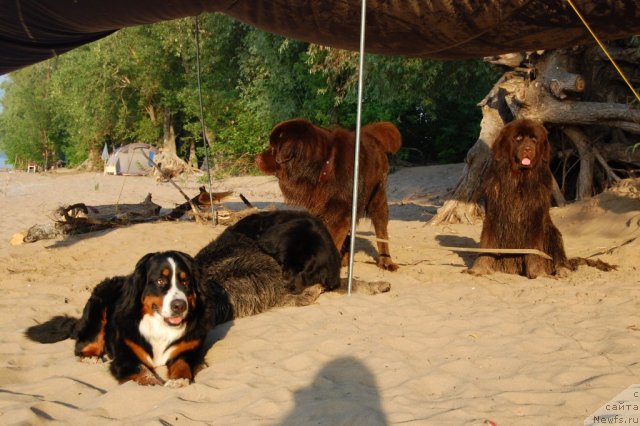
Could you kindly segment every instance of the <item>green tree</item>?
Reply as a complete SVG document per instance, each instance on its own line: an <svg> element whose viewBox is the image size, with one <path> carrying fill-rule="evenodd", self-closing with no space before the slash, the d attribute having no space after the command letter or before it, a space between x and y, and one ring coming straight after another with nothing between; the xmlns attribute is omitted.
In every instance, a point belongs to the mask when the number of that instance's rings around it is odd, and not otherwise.
<svg viewBox="0 0 640 426"><path fill-rule="evenodd" d="M479 131L480 111L476 105L490 89L498 74L491 65L478 61L453 61L449 62L410 58L366 55L364 74L363 123L378 120L389 120L397 124L402 133L405 155L417 152L411 159L418 162L446 162L461 161L469 147L475 142ZM321 76L322 80L306 80L310 87L316 88L314 94L306 98L302 114L316 123L328 125L338 124L354 128L356 118L358 53L310 45L307 52L306 62L312 75Z"/></svg>
<svg viewBox="0 0 640 426"><path fill-rule="evenodd" d="M10 79L3 82L2 87L5 93L2 99L2 113L0 117L0 135L1 147L11 162L17 159L22 162L34 162L45 168L50 167L56 159L55 130L53 124L53 106L49 92L53 64L50 60L19 71L12 74Z"/></svg>
<svg viewBox="0 0 640 426"><path fill-rule="evenodd" d="M136 141L162 146L185 158L197 150L200 160L204 154L200 121L193 17L153 25L127 28L97 42L13 74L5 84L4 111L0 112L0 136L8 154L45 162L58 155L64 155L70 164L78 164L89 157L95 165L105 142L111 146ZM279 121L295 117L306 118L320 125L355 127L358 53L290 40L260 31L215 13L200 16L201 74L205 126L211 155L219 172L245 173L252 168L255 154L265 147L270 130ZM460 161L477 136L480 114L477 105L498 76L490 66L479 61L447 62L367 54L365 64L365 88L362 121L389 120L397 124L403 135L404 156L415 163Z"/></svg>
<svg viewBox="0 0 640 426"><path fill-rule="evenodd" d="M101 41L92 45L83 47L59 58L52 80L51 97L56 106L56 122L60 138L58 142L69 164L76 165L88 159L90 168L98 167L102 145L113 136L119 115L122 113L123 105L119 97L118 82L114 75L114 65L109 60L110 53L107 41Z"/></svg>

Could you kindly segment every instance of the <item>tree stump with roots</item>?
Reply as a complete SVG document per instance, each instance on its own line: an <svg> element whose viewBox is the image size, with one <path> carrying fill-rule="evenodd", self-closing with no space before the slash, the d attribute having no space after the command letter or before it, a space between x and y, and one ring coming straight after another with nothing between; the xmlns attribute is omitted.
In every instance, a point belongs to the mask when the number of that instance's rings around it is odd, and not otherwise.
<svg viewBox="0 0 640 426"><path fill-rule="evenodd" d="M624 178L636 176L640 170L640 107L633 94L603 52L596 46L591 46L525 54L509 54L485 59L486 61L506 67L506 71L479 105L483 115L479 137L466 155L464 172L448 199L429 223L433 224L454 223L475 223L481 219L483 211L480 207L482 180L491 158L491 146L504 125L514 119L527 118L543 122L549 131L552 148L552 171L556 179L554 197L556 204L563 205L566 199L579 200L588 198L606 189ZM632 84L637 87L640 82L640 48L631 46L632 40L611 43L608 50Z"/></svg>

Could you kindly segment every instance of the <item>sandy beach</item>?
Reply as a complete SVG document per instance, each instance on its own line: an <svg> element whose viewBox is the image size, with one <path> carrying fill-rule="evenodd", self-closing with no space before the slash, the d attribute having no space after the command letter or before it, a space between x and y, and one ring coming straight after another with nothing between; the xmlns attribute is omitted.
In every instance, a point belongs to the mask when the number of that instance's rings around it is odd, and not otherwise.
<svg viewBox="0 0 640 426"><path fill-rule="evenodd" d="M389 273L375 267L372 242L358 239L353 276L366 280L391 282L391 292L375 296L323 294L313 306L284 308L225 324L212 331L213 344L194 383L184 388L143 387L134 383L118 384L108 371L108 364L79 362L73 355L73 340L47 345L34 343L22 336L25 328L60 314L79 316L93 286L106 277L131 272L137 260L147 252L174 249L194 254L224 229L185 221L148 223L55 240L13 246L8 243L14 234L36 224L48 223L56 207L81 202L90 205L140 202L151 192L154 202L168 209L184 201L174 187L147 177L106 176L100 173L48 173L0 172L0 424L271 425L546 425L577 425L625 388L640 381L639 345L640 335L640 182L636 180L591 199L552 209L552 218L564 236L568 256L592 256L617 265L618 271L604 272L584 266L564 278L542 277L534 280L505 274L477 277L462 272L473 262L476 254L447 251L443 246L476 247L482 224L434 226L427 223L462 173L463 164L405 168L389 176L391 254L401 270ZM243 195L260 208L283 207L281 193L274 177L250 176L215 181L214 190L232 190ZM194 180L177 180L189 195L196 195L199 184ZM224 203L236 211L244 206L236 194ZM365 219L357 231L373 236L373 227Z"/></svg>

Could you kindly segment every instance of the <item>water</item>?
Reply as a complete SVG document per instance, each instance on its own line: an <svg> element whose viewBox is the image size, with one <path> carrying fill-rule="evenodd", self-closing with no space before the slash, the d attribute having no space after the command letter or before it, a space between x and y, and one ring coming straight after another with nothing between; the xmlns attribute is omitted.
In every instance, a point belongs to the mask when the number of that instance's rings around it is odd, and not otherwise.
<svg viewBox="0 0 640 426"><path fill-rule="evenodd" d="M7 159L6 155L2 152L0 152L0 169L11 169L12 167L12 165L7 163Z"/></svg>

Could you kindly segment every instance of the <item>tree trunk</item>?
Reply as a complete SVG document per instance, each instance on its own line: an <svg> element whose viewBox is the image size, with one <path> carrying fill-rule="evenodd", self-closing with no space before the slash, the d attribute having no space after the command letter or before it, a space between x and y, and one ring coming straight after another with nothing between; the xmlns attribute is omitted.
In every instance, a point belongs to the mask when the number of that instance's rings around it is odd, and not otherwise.
<svg viewBox="0 0 640 426"><path fill-rule="evenodd" d="M576 147L580 160L580 167L577 187L576 200L583 200L589 198L593 195L593 170L595 157L589 145L588 137L577 127L570 126L562 129Z"/></svg>
<svg viewBox="0 0 640 426"><path fill-rule="evenodd" d="M196 153L195 141L191 138L190 145L189 154L189 158L188 162L191 166L192 167L197 169L198 167L198 161Z"/></svg>
<svg viewBox="0 0 640 426"><path fill-rule="evenodd" d="M566 200L556 180L554 178L553 183L552 195L554 200L559 207L563 206L566 204Z"/></svg>
<svg viewBox="0 0 640 426"><path fill-rule="evenodd" d="M103 161L101 159L101 152L96 141L95 140L90 142L89 150L87 159L81 164L77 166L77 170L95 171L102 170Z"/></svg>
<svg viewBox="0 0 640 426"><path fill-rule="evenodd" d="M176 138L175 131L173 126L171 114L171 110L167 107L164 108L163 133L163 148L169 153L175 156L177 156Z"/></svg>
<svg viewBox="0 0 640 426"><path fill-rule="evenodd" d="M484 173L491 160L491 145L504 124L497 110L485 104L482 106L483 114L479 139L469 150L465 159L465 166L462 177L458 182L453 192L453 196L444 203L430 223L435 225L443 223L474 223L481 215L478 204L481 194L481 184Z"/></svg>
<svg viewBox="0 0 640 426"><path fill-rule="evenodd" d="M572 156L579 157L579 171L574 181L568 183L575 188L576 200L588 198L621 178L619 168L614 170L608 162L624 163L629 177L640 168L640 150L629 149L640 133L640 109L629 101L629 90L621 85L621 78L609 63L605 63L596 47L583 47L530 54L510 54L492 58L489 61L509 68L480 104L483 115L479 139L468 152L463 175L451 195L431 221L432 224L449 223L473 223L479 219L481 211L478 207L482 178L491 156L491 146L504 124L514 119L527 118L543 122L550 131L550 140L554 149L559 139L568 139L576 151L558 150L565 162ZM640 56L635 49L618 48L613 50L622 63L622 67L633 82L640 83ZM554 198L559 205L564 204L567 188L555 184ZM566 191L561 194L559 187ZM634 135L627 139L626 134Z"/></svg>
<svg viewBox="0 0 640 426"><path fill-rule="evenodd" d="M48 136L46 130L41 130L41 134L43 150L43 171L47 171L48 170L49 158L49 143Z"/></svg>
<svg viewBox="0 0 640 426"><path fill-rule="evenodd" d="M145 110L146 110L152 123L155 125L157 121L154 105L150 104L152 105L149 105L145 106Z"/></svg>

